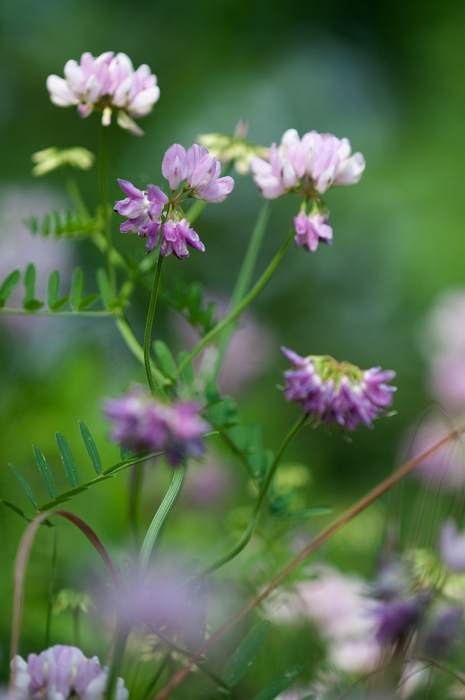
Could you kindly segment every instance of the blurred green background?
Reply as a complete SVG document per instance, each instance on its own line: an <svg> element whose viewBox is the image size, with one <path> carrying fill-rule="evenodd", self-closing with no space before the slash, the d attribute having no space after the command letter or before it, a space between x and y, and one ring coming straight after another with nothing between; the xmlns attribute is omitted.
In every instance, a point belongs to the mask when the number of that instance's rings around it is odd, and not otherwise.
<svg viewBox="0 0 465 700"><path fill-rule="evenodd" d="M147 134L139 139L113 125L110 130L110 199L122 198L115 178L129 179L138 187L161 182L160 162L167 147L176 141L189 148L199 133L231 133L241 117L250 122L249 140L267 146L291 126L303 133L312 129L350 138L353 150L363 152L368 166L359 185L327 193L335 244L314 254L291 248L274 279L253 306L252 317L262 324L259 373L233 392L246 420L262 422L266 445L275 448L299 412L276 390L287 364L278 350L281 343L303 354L330 354L367 368L376 365L397 370L396 417L378 422L373 432L361 427L350 442L319 429L302 431L287 453L286 461L306 465L310 476L303 488L304 504L332 503L338 511L384 476L398 463L407 431L430 401L417 329L440 291L463 285L465 256L463 174L465 158L465 5L459 1L394 0L374 2L249 0L155 2L119 0L4 0L1 6L0 89L0 267L4 278L9 270L40 258L39 277L43 287L49 271L59 265L65 273L78 263L94 269L103 263L88 243L34 241L21 224L22 216L69 204L59 173L39 181L31 176L31 153L49 147L83 146L97 153L98 116L80 120L74 108L59 109L50 102L44 83L50 73L62 75L65 62L88 50L95 55L108 50L127 52L135 66L147 62L158 78L162 96L150 115L139 122ZM53 434L58 430L66 435L88 479L92 472L78 434L78 418L90 426L108 466L118 461L118 450L108 442L99 406L102 397L119 394L133 380L145 381L143 371L118 337L111 320L25 319L19 323L0 315L0 496L29 507L7 464L11 461L20 468L45 502L46 494L33 461L31 444L39 445L57 474L62 473ZM164 271L166 279L180 273L186 280L199 279L210 296L222 298L230 293L262 199L250 177L237 176L235 191L222 206L209 206L195 226L208 251L183 262L169 258ZM207 544L219 553L241 515L236 506L252 503L243 466L222 454L219 443L211 460L223 461L232 485L227 496L199 509L186 493L166 533L167 542L181 551L191 548L204 559ZM88 519L117 558L127 547L127 472L72 502L71 509ZM42 639L52 538L44 528L33 553L27 603L30 624L24 626L24 651L38 650ZM369 573L382 536L384 505L380 503L353 537L344 537L325 554L344 568ZM0 512L1 599L0 662L6 674L12 594L12 563L24 522L4 508ZM78 587L87 569L100 566L88 554L79 536L60 526L59 584ZM271 221L257 267L263 270L285 234L300 202L289 196L273 202ZM168 479L165 467L149 473L143 504L144 523L156 509ZM171 312L159 306L155 333L179 348L183 336ZM97 168L77 176L91 208L98 204ZM140 291L128 313L140 338L149 297ZM117 234L116 216L113 223L118 248L142 255L140 239ZM57 621L54 641L71 641L67 621ZM328 517L302 526L304 540ZM240 360L248 373L255 357L252 350ZM227 519L230 505L238 512Z"/></svg>

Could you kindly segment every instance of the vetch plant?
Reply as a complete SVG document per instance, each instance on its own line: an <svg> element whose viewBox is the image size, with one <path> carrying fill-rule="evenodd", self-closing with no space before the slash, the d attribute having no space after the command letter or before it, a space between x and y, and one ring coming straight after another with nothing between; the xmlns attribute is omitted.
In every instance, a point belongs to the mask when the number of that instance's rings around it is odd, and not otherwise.
<svg viewBox="0 0 465 700"><path fill-rule="evenodd" d="M353 154L348 139L309 130L302 138L291 128L270 149L246 142L247 128L241 121L234 135L206 134L188 149L178 143L168 146L159 168L163 177L140 190L123 171L117 181L125 197L110 204L107 177L107 132L115 113L118 125L139 136L143 133L134 120L149 114L160 95L156 80L147 64L135 69L128 55L111 51L94 58L89 52L65 64L64 77L50 75L46 84L54 105L76 106L81 117L101 112L98 164L101 203L92 213L75 180L71 169L90 170L93 154L79 147L45 149L33 155L35 176L60 169L73 209L28 219L33 234L90 240L104 264L86 276L95 289L89 294L83 268L75 269L70 289L62 296L58 271L50 273L46 299L37 298L33 262L24 271L12 270L0 286L0 314L83 317L114 322L121 339L145 369L147 387L134 384L100 403L110 439L120 447L120 460L106 465L88 426L79 420L79 433L95 475L84 479L67 437L58 431L55 438L69 487L63 491L39 444L31 449L48 497L43 503L20 468L9 464L32 508L30 512L5 499L0 502L27 522L15 564L10 691L18 699L161 700L171 695L196 667L207 690L193 683L188 693L232 699L235 687L263 647L271 625L263 619L249 629L236 648L210 658L207 651L286 580L290 580L300 565L344 526L426 460L454 441L465 429L449 432L384 480L308 542L298 555L280 540L298 522L328 514L332 507L309 503L297 486L281 489L276 478L289 445L307 426L325 423L345 433L363 424L372 429L375 418L392 416L395 371L374 366L366 370L326 355L301 356L283 346L281 350L294 367L285 370L284 398L302 409L294 424L277 436L273 450L265 448L260 424L245 422L236 401L220 392L217 381L232 337L243 313L273 279L292 243L320 256L319 243L333 243L329 211L321 196L332 186L357 185L366 167L362 153ZM462 599L454 594L463 565L463 539L454 524L446 523L441 531L439 555L415 547L403 554L405 577L384 568L368 596L373 605L357 633L338 640L340 656L336 655L337 620L322 612L333 604L324 597L344 594L344 577L334 586L304 584L317 570L301 573L300 595L307 595L308 617L324 626L323 635L331 646L327 659L356 659L355 646L372 647L369 692L397 694L412 664L420 661L436 671L461 634ZM161 285L164 258L174 255L178 268L188 269L191 250L204 253L197 264L209 265L200 216L205 207L235 196L232 166L242 175L250 171L265 201L257 215L227 311L219 318L213 303L205 303L199 283ZM50 643L56 567L61 555L57 542L57 522L63 519L80 530L105 564L116 607L111 619L97 606L109 659L103 669L92 648L96 635L83 636L89 658L76 646ZM182 519L179 495L191 460L215 459L214 439L220 439L234 461L244 465L252 507L231 506L231 521L241 522L225 537L215 525L209 533L215 544L209 551L201 550L201 537L184 545L194 556L173 552L167 576L162 568L163 532ZM112 478L129 471L127 534L132 548L123 564L115 565L95 528L62 505ZM39 528L53 537L53 563L43 645L25 659L20 655L24 585L30 551ZM270 216L270 201L287 195L300 197L300 208L265 270L254 274ZM152 344L155 313L159 303L178 311L200 335L195 347L174 353L156 326ZM230 575L238 596L252 590L254 596L225 621L210 606L209 580L220 570L214 584L220 587ZM146 463L154 465L153 479L168 473L170 484L148 523L139 508L147 485ZM255 700L275 700L302 674L301 664L279 668ZM144 336L140 339L129 323L127 311L137 295L148 300ZM131 256L119 251L120 234L134 234L147 240ZM361 684L360 664L338 665L346 686ZM25 287L22 310L8 306L9 295L22 279ZM105 505L121 524L125 517L109 488ZM150 668L144 667L143 640L157 640ZM192 361L207 348L208 360L198 373ZM205 513L215 505L215 488L203 501ZM321 606L310 614L312 592L319 591ZM282 397L276 391L277 410L286 410ZM115 232L113 209L120 218ZM274 556L277 563L272 571L267 567Z"/></svg>

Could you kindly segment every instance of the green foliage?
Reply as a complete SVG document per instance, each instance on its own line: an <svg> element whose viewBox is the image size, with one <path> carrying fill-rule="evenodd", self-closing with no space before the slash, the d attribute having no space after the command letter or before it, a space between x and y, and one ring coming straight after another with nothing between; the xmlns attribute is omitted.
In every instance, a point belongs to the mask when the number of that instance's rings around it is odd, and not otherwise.
<svg viewBox="0 0 465 700"><path fill-rule="evenodd" d="M9 274L0 287L0 308L2 308L9 297L13 289L18 283L20 279L21 274L19 270L15 270Z"/></svg>
<svg viewBox="0 0 465 700"><path fill-rule="evenodd" d="M38 510L37 502L31 489L26 481L17 468L11 463L9 465L12 469L17 478L35 509Z"/></svg>
<svg viewBox="0 0 465 700"><path fill-rule="evenodd" d="M31 311L35 311L41 308L45 304L35 299L35 288L36 272L35 267L32 263L28 265L25 273L24 282L26 292L25 296L23 300L23 306L26 310Z"/></svg>
<svg viewBox="0 0 465 700"><path fill-rule="evenodd" d="M240 679L252 664L262 647L269 633L272 624L266 620L262 620L255 625L242 642L230 658L223 671L221 677L228 687L232 688Z"/></svg>
<svg viewBox="0 0 465 700"><path fill-rule="evenodd" d="M33 216L23 220L23 222L32 233L41 235L45 237L52 235L58 238L66 238L89 237L96 231L101 231L101 224L100 220L86 217L75 211L69 211L59 212L55 210L44 215L41 221L38 217Z"/></svg>
<svg viewBox="0 0 465 700"><path fill-rule="evenodd" d="M90 608L96 608L91 598L88 594L69 589L61 589L56 595L53 601L52 611L55 616L67 610L71 610L72 612L79 611L85 614L87 614Z"/></svg>
<svg viewBox="0 0 465 700"><path fill-rule="evenodd" d="M102 464L100 456L98 450L91 434L85 423L79 420L79 429L87 451L90 458L93 466L97 474L100 475L102 472Z"/></svg>
<svg viewBox="0 0 465 700"><path fill-rule="evenodd" d="M77 487L79 483L79 478L75 461L68 443L66 439L62 433L56 432L55 436L58 448L65 470L67 476L72 486Z"/></svg>
<svg viewBox="0 0 465 700"><path fill-rule="evenodd" d="M171 352L166 344L161 340L155 340L153 344L155 352L159 362L161 368L169 377L175 372L176 368L176 364Z"/></svg>
<svg viewBox="0 0 465 700"><path fill-rule="evenodd" d="M300 665L296 665L287 670L285 673L279 676L267 687L256 696L254 700L273 700L291 685L302 671L303 667Z"/></svg>
<svg viewBox="0 0 465 700"><path fill-rule="evenodd" d="M47 490L49 494L52 499L56 499L57 494L54 479L49 466L44 456L37 446L33 446L33 450L36 461L39 468L40 473L45 484Z"/></svg>
<svg viewBox="0 0 465 700"><path fill-rule="evenodd" d="M213 302L204 303L202 286L197 282L193 282L187 285L179 276L173 280L172 286L169 289L163 286L161 290L160 295L164 302L176 310L195 328L199 331L202 336L209 332L216 324L216 304Z"/></svg>

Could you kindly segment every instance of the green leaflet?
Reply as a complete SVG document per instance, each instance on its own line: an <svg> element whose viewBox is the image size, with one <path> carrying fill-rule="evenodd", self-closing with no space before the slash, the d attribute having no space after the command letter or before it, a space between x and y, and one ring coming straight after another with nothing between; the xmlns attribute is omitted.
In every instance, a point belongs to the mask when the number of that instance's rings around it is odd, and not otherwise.
<svg viewBox="0 0 465 700"><path fill-rule="evenodd" d="M9 274L0 287L0 308L2 308L9 297L13 289L18 283L20 279L21 274L19 270L15 270Z"/></svg>
<svg viewBox="0 0 465 700"><path fill-rule="evenodd" d="M23 308L29 311L33 311L37 310L43 306L44 304L35 298L35 290L36 270L34 264L30 263L27 268L25 274L24 281L26 292L25 296L23 300Z"/></svg>
<svg viewBox="0 0 465 700"><path fill-rule="evenodd" d="M23 220L23 222L32 233L41 235L46 237L51 234L57 237L63 237L70 238L80 236L89 236L96 231L100 231L100 226L98 220L84 217L82 214L69 210L61 213L56 210L45 214L42 220L37 217L33 216Z"/></svg>
<svg viewBox="0 0 465 700"><path fill-rule="evenodd" d="M55 436L57 444L67 477L73 487L77 487L79 484L79 478L76 464L68 443L64 435L60 432L56 432Z"/></svg>
<svg viewBox="0 0 465 700"><path fill-rule="evenodd" d="M155 340L153 344L155 352L159 361L161 367L166 374L170 376L175 372L176 368L176 364L170 350L166 344L161 340Z"/></svg>
<svg viewBox="0 0 465 700"><path fill-rule="evenodd" d="M85 280L84 271L82 268L76 268L73 273L73 278L71 287L70 298L71 304L73 308L77 310L79 307L80 302L83 296Z"/></svg>
<svg viewBox="0 0 465 700"><path fill-rule="evenodd" d="M285 673L279 676L267 687L258 694L253 700L272 700L289 687L303 670L302 665L296 665L287 670Z"/></svg>
<svg viewBox="0 0 465 700"><path fill-rule="evenodd" d="M102 474L102 464L100 456L98 450L90 432L85 423L79 420L79 429L87 451L92 463L93 467L97 474Z"/></svg>
<svg viewBox="0 0 465 700"><path fill-rule="evenodd" d="M262 647L267 637L271 627L271 623L267 620L262 620L253 627L230 658L223 671L221 678L230 689L236 684L252 664Z"/></svg>
<svg viewBox="0 0 465 700"><path fill-rule="evenodd" d="M48 464L46 461L44 456L37 446L34 445L33 448L34 455L41 475L43 479L48 492L51 498L55 499L57 494L54 479Z"/></svg>
<svg viewBox="0 0 465 700"><path fill-rule="evenodd" d="M38 510L37 502L31 489L26 481L22 475L16 467L11 463L9 465L12 469L25 492L32 504L35 509Z"/></svg>
<svg viewBox="0 0 465 700"><path fill-rule="evenodd" d="M107 274L103 268L99 268L97 271L97 278L98 284L102 298L106 307L110 307L112 300L112 294Z"/></svg>

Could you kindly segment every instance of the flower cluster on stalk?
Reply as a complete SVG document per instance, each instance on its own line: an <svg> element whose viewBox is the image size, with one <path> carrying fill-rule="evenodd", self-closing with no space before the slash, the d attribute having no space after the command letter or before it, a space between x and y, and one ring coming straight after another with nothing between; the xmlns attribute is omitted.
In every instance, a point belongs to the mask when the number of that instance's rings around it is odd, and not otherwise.
<svg viewBox="0 0 465 700"><path fill-rule="evenodd" d="M329 424L334 423L353 431L360 422L372 428L372 421L385 411L392 402L392 393L397 389L386 384L397 375L393 370L382 371L380 367L363 370L347 362L339 363L330 356L311 356L303 357L282 346L282 353L298 368L288 370L284 373L286 381L285 390L285 397L290 401L299 403L307 414Z"/></svg>
<svg viewBox="0 0 465 700"><path fill-rule="evenodd" d="M332 230L327 221L329 212L321 197L331 185L350 185L358 183L366 166L363 155L358 152L351 156L351 145L347 138L339 139L331 134L321 134L315 131L308 132L300 139L298 132L294 129L289 129L284 133L280 145L272 144L268 161L256 156L251 162L251 168L254 179L265 199L275 199L284 194L292 191L304 197L302 210L294 220L296 232L295 243L314 253L319 241L331 244ZM307 205L308 201L312 202L311 210L307 214Z"/></svg>
<svg viewBox="0 0 465 700"><path fill-rule="evenodd" d="M147 64L143 64L135 71L130 58L125 54L108 51L95 58L90 52L82 54L79 65L75 60L68 60L64 68L64 79L56 75L48 76L46 85L53 103L63 107L77 105L80 116L85 118L94 110L102 111L102 124L106 126L110 124L113 112L115 112L118 124L137 136L144 133L133 120L148 115L159 98L160 92L156 78Z"/></svg>
<svg viewBox="0 0 465 700"><path fill-rule="evenodd" d="M49 700L67 700L67 698L77 698L81 700L101 700L106 694L108 679L108 667L102 668L97 657L86 658L78 647L60 645L56 645L43 651L39 654L29 654L27 662L19 655L15 656L11 663L14 693L13 697L17 700L39 700L43 698ZM118 678L115 696L116 700L127 700L129 694L122 678Z"/></svg>
<svg viewBox="0 0 465 700"><path fill-rule="evenodd" d="M114 210L128 219L119 227L122 233L135 233L147 239L146 247L149 253L155 248L162 233L160 254L165 257L172 254L181 259L189 257L188 245L203 252L205 248L198 235L191 227L183 212L181 205L187 198L195 198L210 203L222 203L234 188L234 180L229 176L221 177L221 164L209 154L208 148L194 144L187 152L181 144L174 144L166 151L162 164L162 174L168 180L172 195L170 199L158 186L149 184L146 191L141 191L128 181L118 179L118 183L128 197L115 202ZM168 211L164 211L164 206L168 204ZM180 184L182 188L175 194Z"/></svg>
<svg viewBox="0 0 465 700"><path fill-rule="evenodd" d="M119 444L135 452L146 451L162 451L171 466L179 466L186 457L200 458L206 450L200 438L210 429L210 425L200 417L200 406L193 402L176 401L169 405L148 396L142 388L136 388L120 398L106 400L102 406L106 417L112 424L110 437Z"/></svg>

